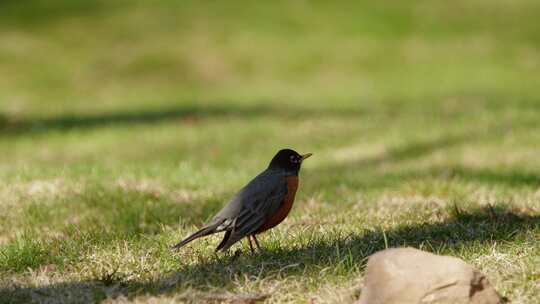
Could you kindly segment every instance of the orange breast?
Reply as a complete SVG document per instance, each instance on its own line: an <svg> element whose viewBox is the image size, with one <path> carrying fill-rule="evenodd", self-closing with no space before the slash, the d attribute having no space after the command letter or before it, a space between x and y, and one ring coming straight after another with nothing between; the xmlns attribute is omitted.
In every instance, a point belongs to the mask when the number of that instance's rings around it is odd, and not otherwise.
<svg viewBox="0 0 540 304"><path fill-rule="evenodd" d="M265 231L274 227L280 223L286 218L290 211L294 202L297 189L298 189L299 181L297 176L291 176L286 178L287 183L288 191L280 207L275 214L270 217L255 233L260 233Z"/></svg>

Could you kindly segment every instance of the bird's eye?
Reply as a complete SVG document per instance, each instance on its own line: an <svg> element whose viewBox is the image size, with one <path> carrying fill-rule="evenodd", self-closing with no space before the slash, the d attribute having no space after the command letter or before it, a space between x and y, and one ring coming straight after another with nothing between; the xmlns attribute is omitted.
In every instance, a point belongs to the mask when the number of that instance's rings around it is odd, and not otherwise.
<svg viewBox="0 0 540 304"><path fill-rule="evenodd" d="M290 157L290 161L293 163L297 163L298 161L294 155L291 155Z"/></svg>

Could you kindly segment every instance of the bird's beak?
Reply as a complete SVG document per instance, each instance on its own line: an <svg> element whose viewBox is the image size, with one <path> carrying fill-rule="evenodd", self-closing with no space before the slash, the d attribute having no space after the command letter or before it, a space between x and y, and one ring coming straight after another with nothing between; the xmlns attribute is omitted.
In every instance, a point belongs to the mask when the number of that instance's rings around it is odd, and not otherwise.
<svg viewBox="0 0 540 304"><path fill-rule="evenodd" d="M301 155L301 161L303 161L313 155L312 153L306 153L308 154Z"/></svg>

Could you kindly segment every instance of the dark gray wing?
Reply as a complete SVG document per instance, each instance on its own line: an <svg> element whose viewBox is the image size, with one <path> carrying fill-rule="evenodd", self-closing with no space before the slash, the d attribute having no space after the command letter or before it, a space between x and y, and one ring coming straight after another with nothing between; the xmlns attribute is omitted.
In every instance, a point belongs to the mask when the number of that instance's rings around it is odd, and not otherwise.
<svg viewBox="0 0 540 304"><path fill-rule="evenodd" d="M231 232L228 238L218 249L226 250L236 242L244 237L253 233L264 224L266 220L278 210L287 192L287 186L285 177L282 172L271 170L266 170L256 177L251 182L238 192L232 200L215 216L211 222L222 222L217 230L226 230Z"/></svg>

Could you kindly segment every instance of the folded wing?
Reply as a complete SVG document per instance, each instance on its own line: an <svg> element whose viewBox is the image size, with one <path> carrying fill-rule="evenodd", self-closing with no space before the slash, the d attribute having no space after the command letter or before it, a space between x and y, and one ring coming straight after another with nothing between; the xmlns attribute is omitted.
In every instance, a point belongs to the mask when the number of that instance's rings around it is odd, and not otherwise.
<svg viewBox="0 0 540 304"><path fill-rule="evenodd" d="M223 240L216 249L224 251L231 247L234 243L247 236L252 234L266 222L271 216L277 212L287 193L287 186L285 176L279 172L267 170L262 173L253 180L237 194L229 204L235 204L240 208L230 208L235 210L237 214L231 215L221 214L221 216L227 216L230 223L226 228L227 232ZM215 217L219 217L221 212Z"/></svg>

